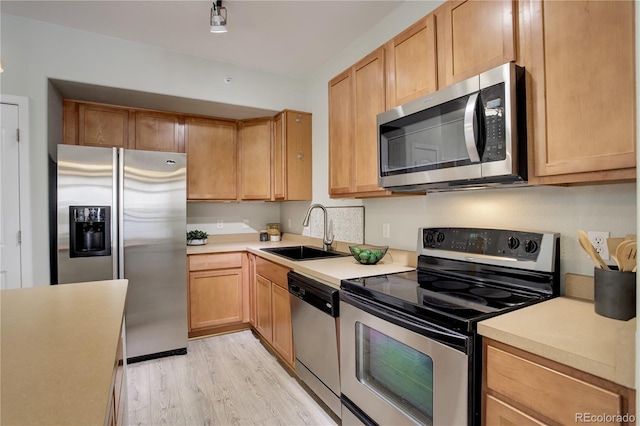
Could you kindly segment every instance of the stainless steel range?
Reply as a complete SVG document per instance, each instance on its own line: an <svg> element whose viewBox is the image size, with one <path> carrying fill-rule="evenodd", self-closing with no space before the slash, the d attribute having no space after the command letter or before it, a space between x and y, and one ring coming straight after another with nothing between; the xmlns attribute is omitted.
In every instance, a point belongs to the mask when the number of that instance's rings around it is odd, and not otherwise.
<svg viewBox="0 0 640 426"><path fill-rule="evenodd" d="M420 228L418 238L418 267L415 271L341 281L340 300L341 323L340 338L342 425L371 424L479 425L481 421L481 339L476 331L478 321L546 300L559 295L559 235L555 233L471 228Z"/></svg>

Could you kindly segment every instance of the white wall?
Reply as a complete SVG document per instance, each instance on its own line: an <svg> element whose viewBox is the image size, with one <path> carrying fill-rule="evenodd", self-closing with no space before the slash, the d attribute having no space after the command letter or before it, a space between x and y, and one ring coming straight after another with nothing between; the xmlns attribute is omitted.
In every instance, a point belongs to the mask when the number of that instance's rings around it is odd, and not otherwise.
<svg viewBox="0 0 640 426"><path fill-rule="evenodd" d="M577 240L577 229L609 231L612 236L623 236L636 233L636 206L635 183L571 187L553 187L547 186L512 189L493 189L429 194L425 196L370 200L365 202L366 222L365 233L368 243L388 245L415 251L417 242L417 226L466 226L523 229L556 232L561 233L561 271L593 276L594 265L580 247ZM390 222L391 239L382 239L382 225Z"/></svg>
<svg viewBox="0 0 640 426"><path fill-rule="evenodd" d="M208 240L215 242L215 235L226 234L257 233L263 229L267 229L266 223L280 223L280 203L263 202L188 202L187 207L187 230L199 229L206 232L211 236ZM244 219L248 220L248 227L245 227Z"/></svg>
<svg viewBox="0 0 640 426"><path fill-rule="evenodd" d="M31 206L33 211L42 214L32 214L32 223L34 255L34 284L39 285L49 284L48 216L47 183L48 104L49 78L159 94L273 110L292 109L309 110L307 89L304 81L280 75L245 68L108 37L8 15L2 13L0 25L0 50L4 73L0 74L0 93L28 97L30 101L30 130ZM233 77L233 84L227 85L222 81L225 76ZM60 134L51 136L60 139Z"/></svg>

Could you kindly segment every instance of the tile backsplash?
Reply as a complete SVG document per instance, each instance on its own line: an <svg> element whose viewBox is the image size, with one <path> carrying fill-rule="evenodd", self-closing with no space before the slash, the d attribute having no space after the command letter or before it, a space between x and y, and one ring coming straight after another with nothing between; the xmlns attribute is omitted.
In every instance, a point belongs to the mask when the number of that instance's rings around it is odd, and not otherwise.
<svg viewBox="0 0 640 426"><path fill-rule="evenodd" d="M328 231L330 236L334 234L334 240L360 244L364 243L364 206L355 206L353 207L326 207L329 225ZM312 210L308 227L303 228L302 235L323 238L324 234L324 221L323 210L316 208Z"/></svg>

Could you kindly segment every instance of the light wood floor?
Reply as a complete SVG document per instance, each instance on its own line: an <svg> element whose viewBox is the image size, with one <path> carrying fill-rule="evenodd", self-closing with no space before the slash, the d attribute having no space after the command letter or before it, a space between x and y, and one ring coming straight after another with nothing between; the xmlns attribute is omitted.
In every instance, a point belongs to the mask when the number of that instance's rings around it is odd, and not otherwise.
<svg viewBox="0 0 640 426"><path fill-rule="evenodd" d="M335 421L323 409L262 345L250 330L189 341L188 354L135 363L127 366L128 384L129 425L336 425Z"/></svg>

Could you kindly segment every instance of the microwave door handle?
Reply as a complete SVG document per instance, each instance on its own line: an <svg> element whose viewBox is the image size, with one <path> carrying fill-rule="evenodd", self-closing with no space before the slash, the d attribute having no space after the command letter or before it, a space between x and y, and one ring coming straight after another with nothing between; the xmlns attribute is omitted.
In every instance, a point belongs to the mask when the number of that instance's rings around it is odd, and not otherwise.
<svg viewBox="0 0 640 426"><path fill-rule="evenodd" d="M477 147L478 138L477 131L477 127L475 124L477 101L479 95L478 91L474 94L470 95L465 108L464 117L464 134L465 144L468 152L469 158L472 163L480 163L480 158Z"/></svg>

